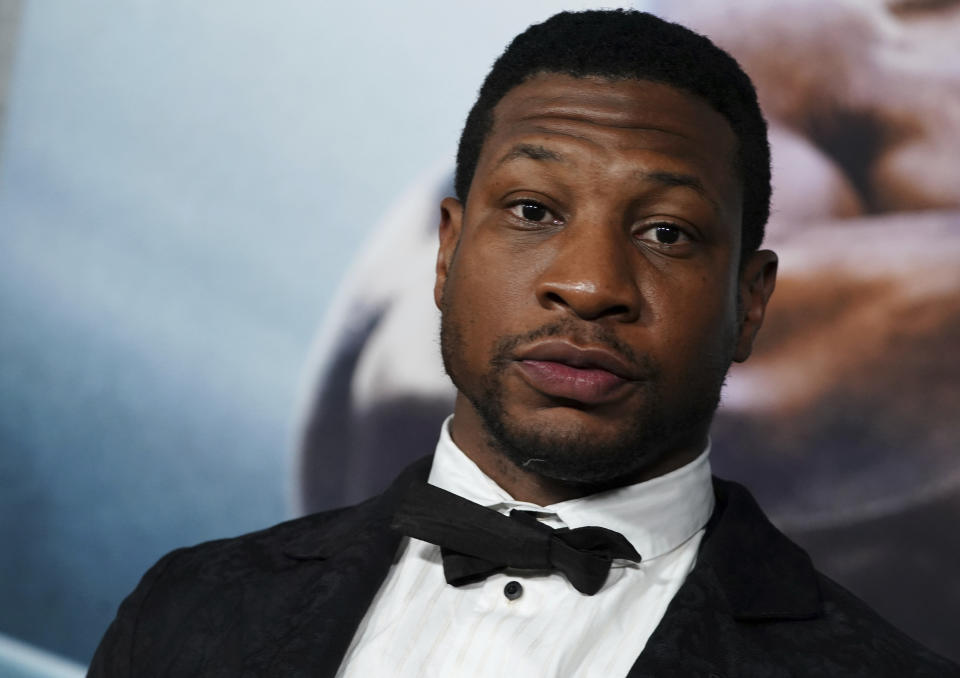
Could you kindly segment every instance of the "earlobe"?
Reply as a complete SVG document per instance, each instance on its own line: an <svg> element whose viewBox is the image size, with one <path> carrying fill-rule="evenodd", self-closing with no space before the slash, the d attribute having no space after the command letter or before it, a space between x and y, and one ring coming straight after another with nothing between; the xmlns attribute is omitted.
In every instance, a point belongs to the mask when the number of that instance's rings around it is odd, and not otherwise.
<svg viewBox="0 0 960 678"><path fill-rule="evenodd" d="M778 264L778 257L774 252L767 250L759 250L749 255L749 259L742 267L739 286L740 302L740 325L737 343L734 355L734 361L743 362L750 356L755 338L764 320L766 307L775 287Z"/></svg>
<svg viewBox="0 0 960 678"><path fill-rule="evenodd" d="M439 244L436 265L436 273L434 293L435 303L440 309L444 288L460 236L463 214L463 204L455 198L447 197L441 203L441 220L438 228Z"/></svg>

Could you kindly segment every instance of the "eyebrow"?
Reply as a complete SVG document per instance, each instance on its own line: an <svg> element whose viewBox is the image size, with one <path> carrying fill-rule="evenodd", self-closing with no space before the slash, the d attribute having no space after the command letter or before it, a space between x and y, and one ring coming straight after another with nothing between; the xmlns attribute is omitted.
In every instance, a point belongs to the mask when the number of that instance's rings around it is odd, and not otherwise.
<svg viewBox="0 0 960 678"><path fill-rule="evenodd" d="M637 172L637 177L643 181L651 181L666 187L682 187L692 189L711 204L716 211L722 211L718 202L709 193L700 179L696 175L673 172L663 170L650 172L643 171ZM520 143L515 145L500 158L496 165L499 166L512 160L523 158L540 161L547 160L564 163L565 159L563 155L542 145L524 143Z"/></svg>
<svg viewBox="0 0 960 678"><path fill-rule="evenodd" d="M535 160L548 160L561 162L565 159L561 154L557 152L540 145L522 143L514 146L497 162L498 166L515 159L524 158Z"/></svg>
<svg viewBox="0 0 960 678"><path fill-rule="evenodd" d="M683 187L692 189L705 199L718 211L720 211L720 207L716 200L709 193L698 177L688 174L677 173L666 171L655 171L653 172L642 172L638 173L638 177L642 180L655 182L667 187Z"/></svg>

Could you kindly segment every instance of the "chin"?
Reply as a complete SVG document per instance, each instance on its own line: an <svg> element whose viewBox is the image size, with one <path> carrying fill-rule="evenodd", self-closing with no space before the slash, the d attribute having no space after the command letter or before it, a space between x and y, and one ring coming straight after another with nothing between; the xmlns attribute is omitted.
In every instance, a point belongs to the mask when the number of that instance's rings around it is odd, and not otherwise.
<svg viewBox="0 0 960 678"><path fill-rule="evenodd" d="M618 480L636 476L661 462L673 445L663 443L669 438L662 427L645 424L635 419L621 416L612 421L599 419L596 415L573 407L557 407L521 415L503 416L498 412L480 412L491 444L516 466L549 479L577 485L598 485L615 484Z"/></svg>

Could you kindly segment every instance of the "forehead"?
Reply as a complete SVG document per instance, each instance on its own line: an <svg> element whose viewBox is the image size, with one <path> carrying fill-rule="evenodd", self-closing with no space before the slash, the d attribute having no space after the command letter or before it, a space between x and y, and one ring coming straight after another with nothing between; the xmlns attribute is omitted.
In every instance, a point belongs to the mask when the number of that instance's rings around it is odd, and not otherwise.
<svg viewBox="0 0 960 678"><path fill-rule="evenodd" d="M597 77L577 77L549 73L536 75L508 92L494 109L493 126L483 146L477 172L490 171L502 156L517 144L533 141L568 152L563 155L575 161L589 159L596 163L628 162L640 158L645 165L653 158L667 168L696 173L718 201L735 201L738 211L741 192L740 180L735 168L737 140L727 120L700 97L665 84L643 80L613 80Z"/></svg>

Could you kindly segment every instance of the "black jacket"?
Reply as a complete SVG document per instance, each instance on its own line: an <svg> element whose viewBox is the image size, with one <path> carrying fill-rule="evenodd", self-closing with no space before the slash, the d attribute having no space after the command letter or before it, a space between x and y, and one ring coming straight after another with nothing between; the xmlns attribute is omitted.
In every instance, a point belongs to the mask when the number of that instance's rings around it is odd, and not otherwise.
<svg viewBox="0 0 960 678"><path fill-rule="evenodd" d="M150 569L134 592L125 600L95 654L89 677L319 677L334 676L356 629L391 565L401 537L388 528L395 505L411 480L425 480L431 463L428 457L408 468L385 493L353 507L311 515L237 538L211 542L171 552ZM814 570L806 553L771 525L748 492L736 483L714 480L717 502L695 565L629 673L629 678L720 677L938 677L960 676L960 670L896 630L846 590Z"/></svg>

